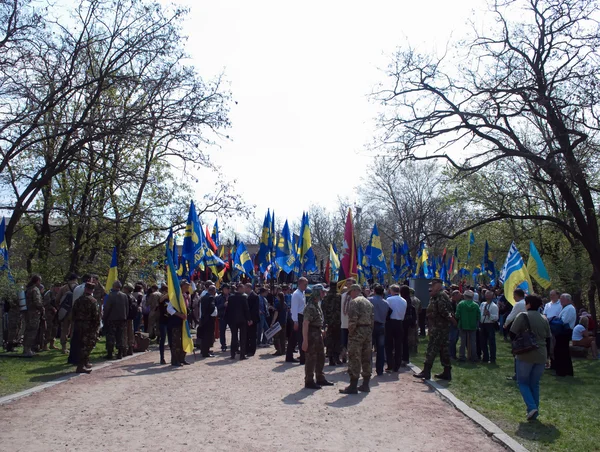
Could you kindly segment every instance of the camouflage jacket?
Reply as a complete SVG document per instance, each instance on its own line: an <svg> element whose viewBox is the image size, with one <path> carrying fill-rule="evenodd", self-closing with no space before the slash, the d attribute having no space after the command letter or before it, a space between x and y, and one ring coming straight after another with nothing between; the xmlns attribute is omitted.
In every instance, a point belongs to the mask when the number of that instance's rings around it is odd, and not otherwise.
<svg viewBox="0 0 600 452"><path fill-rule="evenodd" d="M450 321L452 309L451 301L446 293L441 290L439 293L431 297L427 309L428 325L432 328L448 329L450 325Z"/></svg>
<svg viewBox="0 0 600 452"><path fill-rule="evenodd" d="M331 293L324 298L322 305L322 310L325 324L329 326L341 326L341 297L339 294Z"/></svg>
<svg viewBox="0 0 600 452"><path fill-rule="evenodd" d="M40 291L37 286L30 286L26 291L26 303L28 311L35 311L33 310L41 311L43 308L42 296Z"/></svg>
<svg viewBox="0 0 600 452"><path fill-rule="evenodd" d="M318 301L311 299L307 304L304 309L303 319L305 322L308 321L310 327L323 327L323 313L320 306L319 307Z"/></svg>
<svg viewBox="0 0 600 452"><path fill-rule="evenodd" d="M78 299L77 303L74 303L72 310L72 317L74 322L79 322L88 324L91 328L98 328L100 324L100 315L96 299L90 295L84 295Z"/></svg>
<svg viewBox="0 0 600 452"><path fill-rule="evenodd" d="M369 326L373 329L374 321L374 316L373 305L369 300L362 296L359 296L350 301L348 311L348 328L349 332L353 332L358 326Z"/></svg>

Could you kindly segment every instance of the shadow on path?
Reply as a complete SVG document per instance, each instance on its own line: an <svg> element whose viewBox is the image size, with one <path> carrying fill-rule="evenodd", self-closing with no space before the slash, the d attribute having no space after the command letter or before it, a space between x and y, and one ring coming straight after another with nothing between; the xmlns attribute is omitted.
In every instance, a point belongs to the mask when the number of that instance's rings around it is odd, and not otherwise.
<svg viewBox="0 0 600 452"><path fill-rule="evenodd" d="M316 391L314 390L302 388L296 392L286 396L282 399L283 403L290 405L300 405L304 404L300 401L311 395Z"/></svg>
<svg viewBox="0 0 600 452"><path fill-rule="evenodd" d="M326 405L334 408L343 408L352 406L356 405L361 402L364 398L368 396L368 393L359 392L358 394L352 394L342 395L337 401L325 403Z"/></svg>

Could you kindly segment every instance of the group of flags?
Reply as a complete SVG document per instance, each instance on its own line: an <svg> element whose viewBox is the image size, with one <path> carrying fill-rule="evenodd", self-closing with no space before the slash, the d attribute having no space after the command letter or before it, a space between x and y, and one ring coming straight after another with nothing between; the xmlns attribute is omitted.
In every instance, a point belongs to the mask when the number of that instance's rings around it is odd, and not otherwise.
<svg viewBox="0 0 600 452"><path fill-rule="evenodd" d="M0 226L0 272L6 271L8 279L12 282L14 282L14 279L10 270L9 263L9 256L8 249L5 236L5 230L6 228L5 219L3 216Z"/></svg>

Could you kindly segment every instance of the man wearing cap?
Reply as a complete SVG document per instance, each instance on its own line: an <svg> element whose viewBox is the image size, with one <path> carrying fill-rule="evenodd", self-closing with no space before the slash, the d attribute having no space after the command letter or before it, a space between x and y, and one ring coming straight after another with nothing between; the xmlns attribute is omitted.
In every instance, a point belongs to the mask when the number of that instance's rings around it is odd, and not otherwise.
<svg viewBox="0 0 600 452"><path fill-rule="evenodd" d="M112 359L115 344L117 348L117 354L116 359L121 359L125 353L126 329L126 325L129 313L129 298L120 290L122 286L120 281L116 280L113 284L111 291L107 298L103 314L103 320L106 330L106 343L107 359Z"/></svg>
<svg viewBox="0 0 600 452"><path fill-rule="evenodd" d="M451 314L451 302L447 294L444 292L441 279L433 279L429 287L430 296L430 300L427 310L427 319L429 327L429 339L424 368L421 373L414 375L415 378L431 379L431 371L435 358L439 352L441 364L444 366L444 372L434 376L439 379L451 381L451 364L448 345L449 331L450 324L456 324L456 321Z"/></svg>
<svg viewBox="0 0 600 452"><path fill-rule="evenodd" d="M361 288L358 284L354 284L349 287L348 295L351 299L348 306L348 372L350 376L350 385L339 392L345 394L357 394L358 391L366 392L370 392L369 383L372 372L372 362L371 358L372 350L372 334L374 323L374 315L373 306L370 301L361 295ZM359 378L361 373L362 368L363 384L357 388Z"/></svg>
<svg viewBox="0 0 600 452"><path fill-rule="evenodd" d="M456 310L456 319L458 323L458 327L460 332L460 340L459 361L466 361L465 348L467 348L470 361L474 362L478 361L476 345L476 339L477 329L480 313L479 306L473 301L474 293L470 290L466 290L463 295L464 299L458 303Z"/></svg>
<svg viewBox="0 0 600 452"><path fill-rule="evenodd" d="M83 296L79 297L77 303L72 307L73 334L71 340L71 353L69 357L69 362L77 366L76 373L91 373L89 357L96 344L97 338L97 334L100 323L100 317L97 300L92 295L95 288L95 283L89 282L84 285L84 292Z"/></svg>
<svg viewBox="0 0 600 452"><path fill-rule="evenodd" d="M321 386L330 386L334 384L327 381L323 372L325 358L324 353L323 333L322 329L323 325L323 313L319 304L323 296L324 288L320 283L313 287L313 292L309 302L305 307L303 313L303 341L301 345L302 349L305 353L305 388L310 389L321 389ZM316 374L316 383L314 378Z"/></svg>

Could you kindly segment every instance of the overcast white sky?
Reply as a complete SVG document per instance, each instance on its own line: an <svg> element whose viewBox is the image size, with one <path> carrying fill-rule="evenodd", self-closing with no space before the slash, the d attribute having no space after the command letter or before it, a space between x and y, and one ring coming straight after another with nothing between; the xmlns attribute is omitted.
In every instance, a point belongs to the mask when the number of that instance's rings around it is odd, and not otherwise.
<svg viewBox="0 0 600 452"><path fill-rule="evenodd" d="M362 2L322 1L287 2L280 1L181 0L192 9L185 30L189 36L188 49L194 64L205 79L224 71L237 105L232 105L231 114L232 127L228 132L232 140L211 151L213 159L225 168L227 176L238 181L238 190L248 203L254 204L261 219L268 208L275 209L278 218L296 219L313 202L333 209L338 195L353 197L360 177L371 159L364 146L372 140L378 107L368 100L368 95L377 84L386 81L383 72L396 48L407 43L420 49L445 48L448 37L462 35L473 8L485 8L484 1L444 0L412 2L395 0ZM244 230L243 224L238 222L236 229L240 232ZM202 180L197 188L203 192Z"/></svg>

